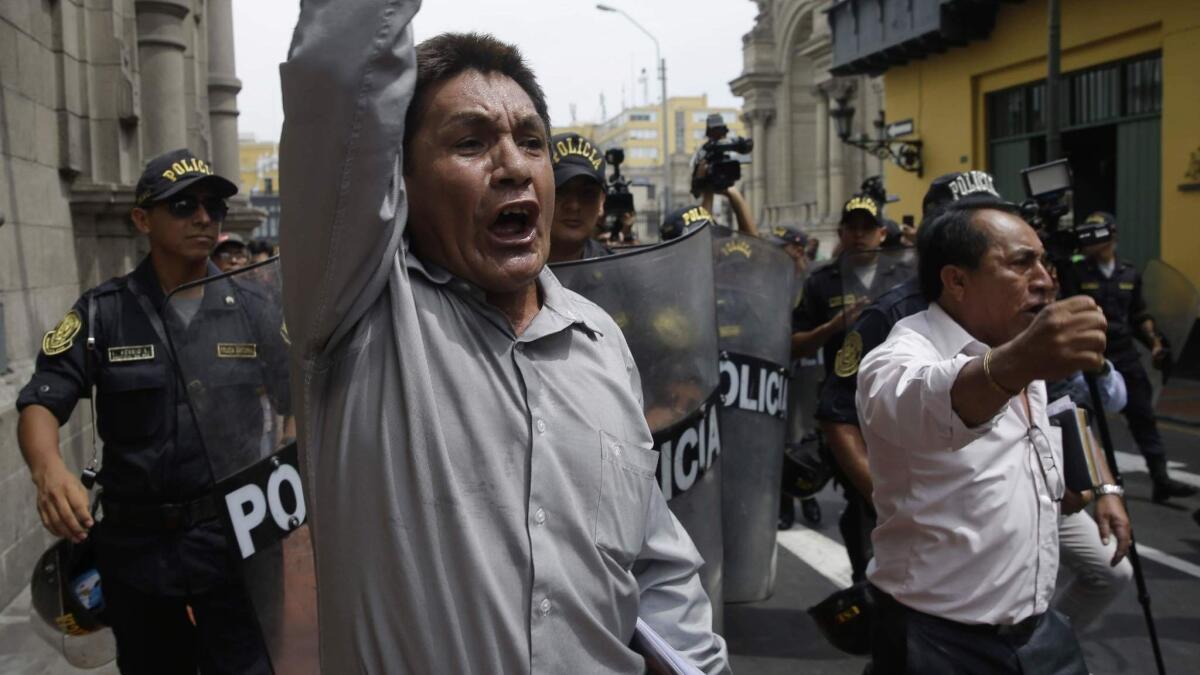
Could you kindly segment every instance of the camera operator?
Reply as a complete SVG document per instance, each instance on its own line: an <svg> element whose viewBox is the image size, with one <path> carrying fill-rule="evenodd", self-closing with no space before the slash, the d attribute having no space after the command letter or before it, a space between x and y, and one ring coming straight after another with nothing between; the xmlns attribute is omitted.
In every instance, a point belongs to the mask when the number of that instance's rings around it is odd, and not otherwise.
<svg viewBox="0 0 1200 675"><path fill-rule="evenodd" d="M753 140L734 136L727 139L729 130L720 114L710 114L707 119L706 130L707 141L698 151L694 161L691 183L691 194L701 200L701 204L709 213L713 211L714 193L727 198L737 223L737 230L744 234L758 236L758 230L745 198L735 186L741 175L740 161L730 153L748 154L753 148Z"/></svg>
<svg viewBox="0 0 1200 675"><path fill-rule="evenodd" d="M1152 500L1161 503L1173 497L1188 497L1196 494L1196 488L1169 478L1165 452L1153 410L1151 385L1133 341L1137 339L1150 349L1153 366L1161 369L1170 356L1155 328L1154 319L1148 313L1142 294L1142 276L1132 264L1116 259L1117 224L1111 213L1097 212L1089 216L1084 224L1075 227L1078 244L1085 258L1074 265L1077 288L1094 299L1100 305L1108 322L1106 356L1124 378L1128 392L1128 402L1123 412L1133 436L1146 461L1153 484Z"/></svg>
<svg viewBox="0 0 1200 675"><path fill-rule="evenodd" d="M613 252L594 238L597 224L603 220L606 193L605 184L606 157L586 137L573 133L554 135L551 141L552 161L555 184L555 208L551 232L550 263L593 258L609 255Z"/></svg>

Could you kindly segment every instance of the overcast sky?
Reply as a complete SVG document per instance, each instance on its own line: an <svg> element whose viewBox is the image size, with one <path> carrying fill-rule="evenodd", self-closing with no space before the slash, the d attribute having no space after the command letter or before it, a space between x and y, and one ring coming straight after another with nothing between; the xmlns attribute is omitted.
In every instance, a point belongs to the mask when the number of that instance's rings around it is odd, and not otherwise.
<svg viewBox="0 0 1200 675"><path fill-rule="evenodd" d="M620 14L597 11L592 0L426 0L413 22L417 41L447 31L485 31L520 46L546 92L553 124L569 124L573 107L578 122L601 121L600 94L604 95L609 117L626 105L644 103L640 72L645 69L650 100L657 103L659 88L653 42ZM626 11L658 39L668 68L668 96L707 94L711 106L741 106L741 99L732 95L727 84L742 72L741 36L751 29L757 6L750 0L608 0L608 4ZM285 57L298 12L298 0L234 0L237 71L244 86L239 96L239 131L263 139L277 139L282 122L277 66Z"/></svg>

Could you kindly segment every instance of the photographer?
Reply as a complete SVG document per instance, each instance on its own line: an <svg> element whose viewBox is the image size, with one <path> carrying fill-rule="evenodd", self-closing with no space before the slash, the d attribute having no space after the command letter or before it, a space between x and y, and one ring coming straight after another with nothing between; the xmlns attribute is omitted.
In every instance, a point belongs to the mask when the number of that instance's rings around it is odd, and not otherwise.
<svg viewBox="0 0 1200 675"><path fill-rule="evenodd" d="M603 220L606 193L605 184L605 156L588 139L574 132L554 136L551 140L551 154L555 184L555 208L551 231L550 263L593 258L609 255L613 252L594 238L597 224Z"/></svg>
<svg viewBox="0 0 1200 675"><path fill-rule="evenodd" d="M701 200L701 204L709 213L713 211L714 194L722 195L728 199L737 223L737 230L744 234L758 236L758 229L745 199L735 186L741 175L740 161L729 154L734 153L746 154L753 150L753 140L735 136L725 140L729 132L720 114L709 114L707 121L706 133L708 140L698 151L694 162L691 183L691 194Z"/></svg>
<svg viewBox="0 0 1200 675"><path fill-rule="evenodd" d="M1161 503L1173 497L1188 497L1196 494L1196 488L1169 478L1165 453L1153 410L1151 385L1133 341L1138 339L1150 350L1153 365L1161 370L1170 356L1155 328L1154 320L1147 312L1142 293L1142 276L1132 264L1115 259L1117 224L1111 214L1097 211L1075 229L1080 249L1085 258L1074 265L1076 288L1092 297L1102 309L1108 322L1106 356L1125 380L1128 392L1128 402L1123 412L1133 436L1146 461L1153 484L1152 500Z"/></svg>

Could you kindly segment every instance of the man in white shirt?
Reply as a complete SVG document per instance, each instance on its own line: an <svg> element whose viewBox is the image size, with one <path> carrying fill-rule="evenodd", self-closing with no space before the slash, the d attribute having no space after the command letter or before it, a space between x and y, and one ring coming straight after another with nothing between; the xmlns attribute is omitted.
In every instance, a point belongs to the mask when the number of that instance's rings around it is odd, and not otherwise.
<svg viewBox="0 0 1200 675"><path fill-rule="evenodd" d="M878 523L873 535L875 557L867 569L879 605L872 638L875 673L948 673L952 672L1087 673L1077 642L1062 616L1050 610L1058 564L1058 518L1064 487L1061 469L1061 440L1047 418L1045 380L1059 379L1079 370L1095 370L1103 364L1105 319L1091 297L1075 297L1055 303L1052 280L1043 263L1044 249L1034 230L1016 214L999 208L951 209L926 226L932 228L918 243L920 284L931 308L900 321L883 344L865 358L859 372L857 402L861 426L868 449Z"/></svg>

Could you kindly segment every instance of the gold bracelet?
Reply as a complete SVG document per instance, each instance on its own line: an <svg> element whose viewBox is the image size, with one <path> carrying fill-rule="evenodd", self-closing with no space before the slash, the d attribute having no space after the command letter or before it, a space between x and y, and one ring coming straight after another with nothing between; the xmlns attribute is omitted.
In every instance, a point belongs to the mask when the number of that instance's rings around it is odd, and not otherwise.
<svg viewBox="0 0 1200 675"><path fill-rule="evenodd" d="M1020 394L1020 391L1012 391L1001 385L994 377L991 372L990 364L993 351L989 349L983 357L983 368L985 376L989 384L994 388L1010 397L1014 397Z"/></svg>

